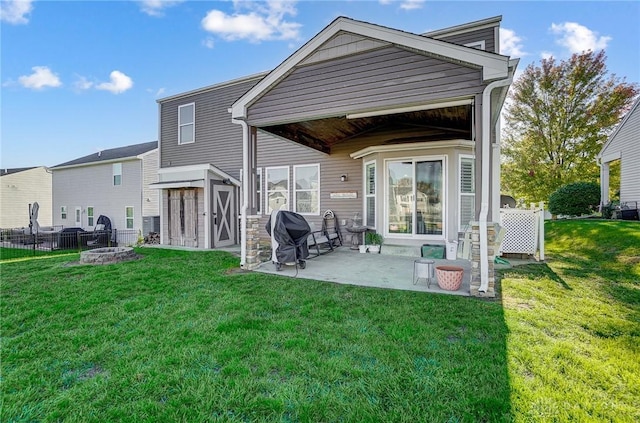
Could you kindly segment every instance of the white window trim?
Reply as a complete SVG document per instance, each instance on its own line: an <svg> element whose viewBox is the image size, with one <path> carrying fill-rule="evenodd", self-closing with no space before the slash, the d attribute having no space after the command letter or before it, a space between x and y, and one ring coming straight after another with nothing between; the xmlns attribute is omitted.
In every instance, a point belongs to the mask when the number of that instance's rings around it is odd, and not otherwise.
<svg viewBox="0 0 640 423"><path fill-rule="evenodd" d="M385 237L424 240L447 240L447 234L449 209L448 196L448 159L447 155L435 155L431 156L418 156L400 157L384 158L384 178L383 197L386 201L383 201L384 207L384 228L383 232ZM443 231L442 235L423 234L410 234L388 233L389 222L388 209L389 175L388 162L395 162L410 161L414 163L421 161L437 161L442 160L442 181L443 185L442 192L443 214ZM414 222L415 220L415 207L414 209ZM414 178L414 186L415 184L415 176Z"/></svg>
<svg viewBox="0 0 640 423"><path fill-rule="evenodd" d="M263 206L264 188L263 190L264 182L262 168L256 168L256 177L259 181L259 183L257 179L256 187L256 191L260 193L259 199L256 203L257 210L256 211L257 215L263 215Z"/></svg>
<svg viewBox="0 0 640 423"><path fill-rule="evenodd" d="M125 218L124 227L129 230L135 228L135 208L132 206L125 206L125 212L124 216ZM128 217L127 214L127 209L130 209L128 208L132 209L132 214L131 218ZM131 219L132 223L132 225L130 229L127 225L127 221L130 219Z"/></svg>
<svg viewBox="0 0 640 423"><path fill-rule="evenodd" d="M268 190L268 178L270 170L286 169L287 177L287 185L286 198L287 210L289 210L291 205L290 200L290 196L291 186L289 166L276 166L274 167L265 167L265 172L264 185L265 189L264 201L265 206L264 209L264 213L270 213L269 208L269 193L272 192Z"/></svg>
<svg viewBox="0 0 640 423"><path fill-rule="evenodd" d="M319 162L315 164L309 164L293 165L293 176L294 186L292 187L293 195L293 201L292 206L293 211L302 215L306 215L319 216L320 214L320 166ZM317 213L304 213L297 210L297 195L298 191L305 191L311 192L315 190L308 189L300 190L296 189L295 185L297 169L300 168L305 168L314 167L314 165L317 169L318 178L317 199Z"/></svg>
<svg viewBox="0 0 640 423"><path fill-rule="evenodd" d="M363 208L363 225L367 226L375 230L378 214L378 183L377 179L378 175L378 168L376 160L372 160L363 162L363 191L364 195ZM368 176L367 173L367 168L370 164L374 166L374 194L369 194L367 187ZM374 197L374 222L368 222L367 201L369 197Z"/></svg>
<svg viewBox="0 0 640 423"><path fill-rule="evenodd" d="M485 50L486 48L485 40L478 40L480 41L475 41L471 43L465 44L466 47L477 48L481 50Z"/></svg>
<svg viewBox="0 0 640 423"><path fill-rule="evenodd" d="M257 167L256 170L256 191L261 194L259 201L256 201L256 208L257 206L256 215L263 215L263 201L264 191L263 187L264 183L262 168ZM239 180L240 184L239 188L240 192L240 198L244 198L243 195L243 186L242 182L243 174L243 170L241 167L239 170ZM258 176L260 181L258 184Z"/></svg>
<svg viewBox="0 0 640 423"><path fill-rule="evenodd" d="M178 144L181 145L190 144L195 143L195 102L185 104L178 106ZM186 107L190 107L188 106L193 106L193 119L191 123L182 124L180 121L181 108ZM186 126L187 125L193 125L192 132L192 141L183 142L181 138L182 131L181 130L182 126Z"/></svg>
<svg viewBox="0 0 640 423"><path fill-rule="evenodd" d="M122 162L117 162L119 163L113 163L112 166L112 185L115 186L122 186L123 180L123 169ZM120 183L118 184L115 183L115 178L116 176L120 176ZM116 169L119 169L119 173L116 173Z"/></svg>
<svg viewBox="0 0 640 423"><path fill-rule="evenodd" d="M87 215L87 226L90 227L94 227L95 225L95 208L92 206L88 206L86 207ZM90 224L89 219L91 219L93 220L93 224ZM92 213L90 216L89 211L91 208Z"/></svg>
<svg viewBox="0 0 640 423"><path fill-rule="evenodd" d="M67 206L61 206L60 213L61 218L62 220L66 220L67 218Z"/></svg>
<svg viewBox="0 0 640 423"><path fill-rule="evenodd" d="M473 196L475 205L476 192L475 194L475 188L473 194L467 193L462 193L462 178L461 180L462 161L465 159L470 159L473 161L474 171L475 172L475 156L471 155L461 154L458 159L458 221L458 231L461 232L466 225L461 222L461 217L462 196ZM474 173L473 177L474 185L475 186L475 180L476 178Z"/></svg>

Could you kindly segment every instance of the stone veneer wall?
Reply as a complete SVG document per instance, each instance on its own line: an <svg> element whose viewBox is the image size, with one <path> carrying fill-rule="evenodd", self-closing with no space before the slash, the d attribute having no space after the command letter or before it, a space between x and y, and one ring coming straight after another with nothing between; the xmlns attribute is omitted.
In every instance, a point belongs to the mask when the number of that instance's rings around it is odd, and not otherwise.
<svg viewBox="0 0 640 423"><path fill-rule="evenodd" d="M481 285L480 262L480 230L478 222L472 222L471 249L471 255L472 267L471 272L470 295L478 297L495 297L495 277L494 264L496 231L496 224L489 222L487 224L488 246L488 272L489 284L486 292L480 292L479 289Z"/></svg>
<svg viewBox="0 0 640 423"><path fill-rule="evenodd" d="M246 234L247 238L246 251L246 257L244 269L247 270L254 270L260 265L259 250L260 239L259 222L259 216L247 216L247 223Z"/></svg>

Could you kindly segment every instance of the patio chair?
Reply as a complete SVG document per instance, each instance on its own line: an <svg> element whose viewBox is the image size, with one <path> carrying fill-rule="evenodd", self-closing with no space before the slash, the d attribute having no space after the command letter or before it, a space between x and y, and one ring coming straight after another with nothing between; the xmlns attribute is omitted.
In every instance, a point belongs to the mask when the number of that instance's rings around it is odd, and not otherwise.
<svg viewBox="0 0 640 423"><path fill-rule="evenodd" d="M335 214L332 210L326 210L323 215L323 227L322 229L325 235L331 242L333 246L342 246L343 242L338 220Z"/></svg>
<svg viewBox="0 0 640 423"><path fill-rule="evenodd" d="M309 224L311 231L307 239L307 245L309 249L309 254L315 257L333 251L333 242L328 238L323 230L316 230L314 222L310 222Z"/></svg>

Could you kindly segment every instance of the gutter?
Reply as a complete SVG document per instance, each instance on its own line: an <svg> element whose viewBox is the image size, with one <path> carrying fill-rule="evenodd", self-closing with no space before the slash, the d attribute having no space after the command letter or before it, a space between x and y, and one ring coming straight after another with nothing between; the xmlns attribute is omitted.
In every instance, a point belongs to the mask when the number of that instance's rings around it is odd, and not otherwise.
<svg viewBox="0 0 640 423"><path fill-rule="evenodd" d="M489 184L485 182L489 180L490 172L489 163L491 142L490 144L491 102L491 92L496 88L510 85L514 76L511 74L509 78L492 82L483 90L482 105L482 159L481 178L482 182L481 193L481 206L479 218L480 242L480 272L481 280L479 292L487 293L489 282L488 253L487 219L489 208Z"/></svg>
<svg viewBox="0 0 640 423"><path fill-rule="evenodd" d="M237 119L232 119L232 123L241 125L242 127L243 158L242 179L241 183L242 189L241 220L241 254L240 265L243 269L246 263L247 249L246 235L247 225L247 212L249 196L248 190L249 170L249 130L248 125L245 121Z"/></svg>

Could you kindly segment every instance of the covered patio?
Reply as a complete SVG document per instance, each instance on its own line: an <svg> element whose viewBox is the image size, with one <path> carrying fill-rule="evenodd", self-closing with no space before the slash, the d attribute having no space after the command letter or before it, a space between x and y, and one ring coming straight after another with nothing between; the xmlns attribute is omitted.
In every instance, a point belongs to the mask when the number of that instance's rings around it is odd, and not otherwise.
<svg viewBox="0 0 640 423"><path fill-rule="evenodd" d="M272 264L258 263L259 242L266 218L275 207L267 200L264 209L259 208L260 201L281 191L285 200L279 208L304 214L313 222L323 209L337 211L343 227L348 226L347 216L362 215L362 225L384 236L386 244L402 247L416 247L426 242L441 244L455 241L470 222L479 222L473 228L475 241L474 266L466 263L465 286L459 290L468 294L493 296L493 264L490 260L495 234L492 222L498 206L499 150L493 147L495 124L518 61L494 52L341 17L337 19L240 97L231 107L232 122L242 126L243 148L241 219L241 266L247 270L276 271ZM414 257L382 256L376 257L343 252L308 262L309 268L298 271L298 276L338 282L341 272L348 270L352 283L399 289L429 290L437 288L412 283ZM303 161L301 151L295 156L275 155L261 138L266 133L324 155L316 159ZM311 177L298 177L296 172L299 167L310 169ZM473 24L494 29L500 19ZM371 269L376 269L375 281L368 282ZM393 277L385 278L379 272L382 268Z"/></svg>

